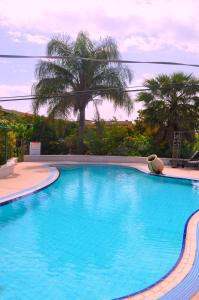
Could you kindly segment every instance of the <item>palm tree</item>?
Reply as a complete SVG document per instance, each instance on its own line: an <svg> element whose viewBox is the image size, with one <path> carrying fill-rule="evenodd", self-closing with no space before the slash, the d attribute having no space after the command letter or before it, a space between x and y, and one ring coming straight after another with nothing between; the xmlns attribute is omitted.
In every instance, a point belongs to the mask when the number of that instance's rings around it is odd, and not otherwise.
<svg viewBox="0 0 199 300"><path fill-rule="evenodd" d="M144 86L149 89L148 91L140 92L137 97L137 101L143 102L144 108L141 114L146 124L152 129L157 129L156 140L157 144L162 144L166 147L169 147L171 153L173 141L174 131L178 131L182 130L187 132L186 137L189 141L194 135L193 131L198 128L199 122L199 99L198 95L199 89L199 80L191 75L187 75L182 72L177 72L169 76L164 74L159 75L155 78L149 79L144 82Z"/></svg>
<svg viewBox="0 0 199 300"><path fill-rule="evenodd" d="M98 42L92 41L86 33L80 32L74 42L69 37L63 36L57 36L50 41L47 46L47 56L62 56L62 59L54 60L40 61L36 67L36 76L37 82L33 86L32 92L37 96L33 103L33 107L35 114L41 106L48 105L48 114L52 117L68 117L71 113L78 114L79 122L79 130L80 152L83 152L83 138L85 123L85 109L89 102L94 101L96 105L100 96L113 102L115 108L120 107L124 107L129 113L132 108L132 102L128 94L124 92L128 84L132 79L132 75L130 71L126 66L119 63L112 63L108 60L117 60L121 58L116 44L112 38L108 38L102 39ZM99 61L86 60L82 60L81 57L99 59Z"/></svg>

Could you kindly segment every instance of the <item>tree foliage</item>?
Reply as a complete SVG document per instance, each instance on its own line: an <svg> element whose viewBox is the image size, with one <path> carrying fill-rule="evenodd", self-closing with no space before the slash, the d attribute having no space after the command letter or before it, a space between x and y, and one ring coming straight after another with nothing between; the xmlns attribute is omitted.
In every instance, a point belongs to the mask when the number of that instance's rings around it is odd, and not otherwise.
<svg viewBox="0 0 199 300"><path fill-rule="evenodd" d="M173 141L174 131L186 131L185 138L188 142L193 142L194 130L198 128L199 122L199 99L198 95L199 89L199 80L191 75L187 75L181 72L171 74L170 76L163 74L151 79L149 79L144 82L144 86L150 90L138 93L137 101L144 103L144 108L141 112L141 116L144 121L146 126L155 132L154 136L156 144L161 147L169 149L169 153L171 154L172 145Z"/></svg>
<svg viewBox="0 0 199 300"><path fill-rule="evenodd" d="M71 40L69 36L58 36L53 38L47 45L47 56L61 56L65 58L57 60L41 61L37 64L36 71L36 76L37 82L33 86L32 92L38 97L33 101L33 106L35 113L42 105L47 105L49 117L57 117L66 118L72 113L76 115L78 114L79 124L80 151L83 151L82 146L85 123L85 109L90 101L97 103L98 98L107 99L113 102L115 108L120 107L124 107L129 113L132 108L132 102L128 94L123 92L132 79L132 75L128 67L119 63L112 63L108 60L119 60L120 56L117 45L113 39L109 37L98 41L92 41L86 33L80 32L75 41ZM82 60L81 57L98 59L99 61L92 61Z"/></svg>
<svg viewBox="0 0 199 300"><path fill-rule="evenodd" d="M160 156L165 157L170 157L174 130L185 130L184 140L182 147L182 153L184 157L190 157L191 153L198 150L199 140L198 133L193 131L198 129L199 115L199 100L198 96L199 82L197 78L183 73L175 73L169 76L167 75L161 75L145 81L145 85L150 90L140 93L137 97L137 101L143 102L144 106L140 111L137 119L133 122L119 122L115 118L108 122L101 120L99 115L96 110L96 118L95 122L86 122L83 140L86 154L101 155L126 155L147 156L152 153L156 153ZM24 154L28 154L29 144L30 141L42 141L42 154L75 154L79 153L78 141L79 123L74 121L70 121L66 120L13 112L0 109L0 124L9 126L12 130L9 134L9 156L19 156L21 160ZM0 129L0 164L3 159L3 150L4 138L3 131Z"/></svg>

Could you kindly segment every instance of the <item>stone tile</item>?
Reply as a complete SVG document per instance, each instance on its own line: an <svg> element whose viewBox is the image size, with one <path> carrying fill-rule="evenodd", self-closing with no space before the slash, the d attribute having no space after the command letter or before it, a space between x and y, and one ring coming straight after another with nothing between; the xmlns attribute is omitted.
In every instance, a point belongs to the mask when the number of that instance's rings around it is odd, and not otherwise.
<svg viewBox="0 0 199 300"><path fill-rule="evenodd" d="M193 300L199 300L199 291L190 299Z"/></svg>
<svg viewBox="0 0 199 300"><path fill-rule="evenodd" d="M15 172L13 176L7 177L9 178L0 179L0 202L4 201L4 197L14 194L18 193L21 195L26 194L28 193L23 190L32 189L34 186L36 191L39 188L35 186L37 186L41 184L49 179L48 183L46 181L46 185L47 185L55 180L57 178L58 174L58 170L53 180L50 176L51 172L50 171L50 167L45 165L42 163L29 163L22 162L24 163L18 163L15 168ZM6 199L12 199L16 197L17 196L12 196L8 198Z"/></svg>

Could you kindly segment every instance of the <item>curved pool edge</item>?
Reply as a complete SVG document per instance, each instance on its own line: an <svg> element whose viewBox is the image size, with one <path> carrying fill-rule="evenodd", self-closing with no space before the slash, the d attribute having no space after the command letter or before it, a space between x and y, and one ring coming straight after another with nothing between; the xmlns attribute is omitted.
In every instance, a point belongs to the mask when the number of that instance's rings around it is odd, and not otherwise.
<svg viewBox="0 0 199 300"><path fill-rule="evenodd" d="M47 187L53 183L59 178L60 174L59 170L54 166L49 166L50 172L50 175L46 178L40 182L30 187L20 190L19 191L14 193L8 194L6 196L0 197L0 206L2 206L8 204L8 203L16 201L26 196L30 195L43 189ZM47 166L44 164L42 167L46 168Z"/></svg>
<svg viewBox="0 0 199 300"><path fill-rule="evenodd" d="M180 255L177 261L170 271L163 277L152 285L145 288L144 289L128 295L117 298L114 298L114 300L131 300L141 300L143 299L148 300L167 299L166 296L169 292L175 290L178 284L183 281L190 272L193 266L196 255L197 247L197 240L198 242L198 250L199 248L199 236L196 235L197 230L197 226L199 226L199 209L189 217L186 223L184 231L182 246ZM58 168L59 166L76 164L75 165L81 164L86 165L88 163L75 163L65 164L47 163L42 166L50 168L50 174L48 178L44 180L40 183L29 188L23 190L16 193L10 194L0 198L0 206L4 205L17 200L46 188L53 183L59 178L60 174ZM183 177L166 175L157 175L151 174L147 171L141 168L136 165L131 164L115 163L89 163L89 165L113 165L132 168L151 176L160 176L164 178L183 179L193 182L199 182L199 179L192 178L188 177L187 178ZM195 292L191 295L194 297ZM199 259L197 263L199 266ZM198 289L199 292L199 286Z"/></svg>
<svg viewBox="0 0 199 300"><path fill-rule="evenodd" d="M183 281L190 272L192 268L196 257L197 245L197 240L199 244L199 237L197 237L197 226L199 226L199 210L198 210L192 214L187 221L185 226L182 245L181 252L179 257L177 261L173 267L166 275L156 282L150 286L142 290L122 297L116 298L113 300L140 300L144 299L151 300L156 300L161 298L167 300L167 294L172 291L176 292L175 291L179 283ZM192 293L193 297L197 290ZM195 263L199 264L199 261L196 261ZM198 288L199 291L199 285Z"/></svg>
<svg viewBox="0 0 199 300"><path fill-rule="evenodd" d="M115 300L156 300L161 298L165 300L168 299L166 295L170 292L175 290L178 284L183 281L190 272L193 266L194 260L196 255L197 245L197 224L199 227L199 210L197 210L189 217L185 225L181 250L179 257L174 265L171 270L156 282L149 286L141 290L134 293L117 298L112 299ZM163 174L153 174L146 170L136 165L131 164L115 163L89 163L89 165L111 165L132 168L143 173L150 176L154 176L158 177L175 179L187 181L191 183L199 182L199 179L188 177ZM87 163L81 163L81 165L87 165ZM192 297L195 293L193 290ZM68 165L74 164L72 162ZM199 259L197 263L199 266ZM67 165L69 164L61 164L63 165ZM80 163L75 163L76 165ZM199 285L198 290L199 292ZM199 236L198 239L199 242Z"/></svg>
<svg viewBox="0 0 199 300"><path fill-rule="evenodd" d="M191 271L196 257L197 247L197 241L199 249L199 236L197 236L197 226L199 226L199 209L188 218L188 219L185 225L182 244L181 251L178 259L170 271L156 282L149 286L141 290L134 293L117 298L112 300L148 300L167 299L167 295L168 293L177 289L178 284L182 282ZM151 176L158 176L164 178L170 178L182 180L186 180L192 182L199 182L199 180L194 178L186 177L172 176L164 174L153 174L137 166L125 165L135 169ZM194 297L195 293L199 291L199 283L198 288L192 295ZM195 262L199 265L199 260Z"/></svg>

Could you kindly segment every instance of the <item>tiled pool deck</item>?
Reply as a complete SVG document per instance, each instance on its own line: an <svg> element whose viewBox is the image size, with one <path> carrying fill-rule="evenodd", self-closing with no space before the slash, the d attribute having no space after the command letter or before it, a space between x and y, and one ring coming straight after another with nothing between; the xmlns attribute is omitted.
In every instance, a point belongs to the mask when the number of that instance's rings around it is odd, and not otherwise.
<svg viewBox="0 0 199 300"><path fill-rule="evenodd" d="M199 300L199 211L190 217L186 225L184 237L184 244L182 248L181 256L172 271L161 281L149 288L137 294L124 297L119 299L146 300L154 300L158 299L165 300ZM57 165L57 163L37 163L25 162L17 165L13 176L6 179L0 179L0 206L43 188L51 184L58 178L59 174L58 170L51 165ZM164 176L183 178L194 180L199 180L199 170L183 169L175 169L167 166L164 170ZM133 167L148 173L147 164L129 163L116 164L119 165ZM75 164L75 162L70 162L69 164ZM63 164L60 161L59 164Z"/></svg>
<svg viewBox="0 0 199 300"><path fill-rule="evenodd" d="M29 162L27 163L19 163L15 168L14 175L9 177L5 179L0 179L0 205L4 204L26 195L32 193L45 187L51 184L57 179L59 175L59 171L54 167L45 166L44 164L40 163L33 163Z"/></svg>

